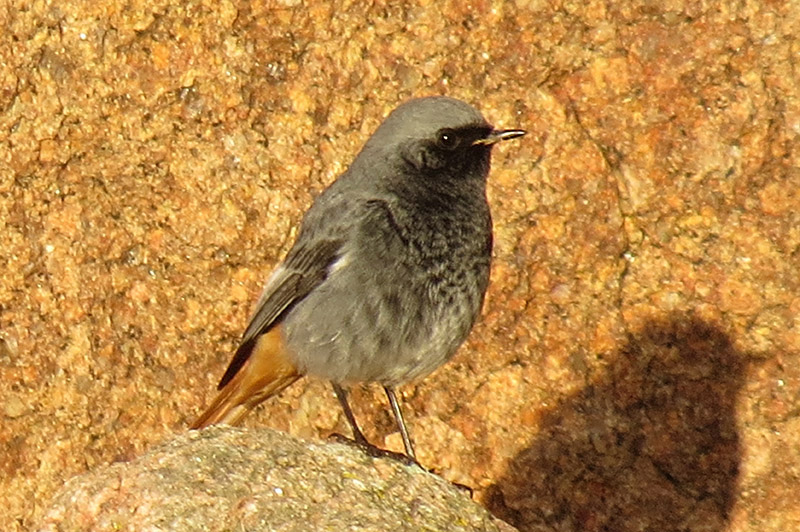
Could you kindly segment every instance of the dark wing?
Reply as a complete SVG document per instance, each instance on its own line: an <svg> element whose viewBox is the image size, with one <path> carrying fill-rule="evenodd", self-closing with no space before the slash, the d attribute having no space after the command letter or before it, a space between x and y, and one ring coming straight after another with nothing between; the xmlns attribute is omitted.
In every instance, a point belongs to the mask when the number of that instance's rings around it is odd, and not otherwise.
<svg viewBox="0 0 800 532"><path fill-rule="evenodd" d="M303 244L298 242L267 283L256 310L243 336L242 341L217 388L222 389L237 373L249 358L259 336L269 331L280 319L283 314L325 280L329 271L329 267L336 261L343 241L334 239L321 239Z"/></svg>

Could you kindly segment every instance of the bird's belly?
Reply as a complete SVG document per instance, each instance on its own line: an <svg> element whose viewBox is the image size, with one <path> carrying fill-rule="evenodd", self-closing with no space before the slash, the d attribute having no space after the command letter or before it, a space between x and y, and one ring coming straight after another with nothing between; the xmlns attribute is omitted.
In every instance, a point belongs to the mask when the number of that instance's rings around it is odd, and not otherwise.
<svg viewBox="0 0 800 532"><path fill-rule="evenodd" d="M404 282L394 282L377 274L377 278L356 283L350 278L342 282L325 282L294 307L285 318L283 329L287 346L299 370L336 382L378 382L388 385L400 384L426 375L447 361L465 339L479 311L482 294L476 297L476 290L447 290L447 298L432 294L429 280L406 275Z"/></svg>

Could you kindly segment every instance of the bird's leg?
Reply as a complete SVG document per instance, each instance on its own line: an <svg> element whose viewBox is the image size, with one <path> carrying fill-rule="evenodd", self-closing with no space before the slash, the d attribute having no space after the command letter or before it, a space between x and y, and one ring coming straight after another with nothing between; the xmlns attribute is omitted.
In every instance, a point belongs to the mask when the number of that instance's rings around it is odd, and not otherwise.
<svg viewBox="0 0 800 532"><path fill-rule="evenodd" d="M401 434L406 454L410 459L416 462L416 458L413 446L408 431L406 427L401 409L395 393L394 387L390 386L383 386L392 409L393 413Z"/></svg>
<svg viewBox="0 0 800 532"><path fill-rule="evenodd" d="M358 427L356 420L347 400L347 393L343 387L336 383L332 383L335 394L344 412L346 418L351 427L354 440L358 445L370 447L371 445Z"/></svg>
<svg viewBox="0 0 800 532"><path fill-rule="evenodd" d="M435 471L422 467L416 459L412 442L410 438L394 388L390 386L383 386L388 398L395 418L401 434L405 448L406 456L409 461L418 465L424 470L438 475ZM471 499L474 492L471 487L455 482L451 482L456 488L467 493Z"/></svg>
<svg viewBox="0 0 800 532"><path fill-rule="evenodd" d="M343 387L336 383L332 383L333 388L353 432L353 440L350 440L338 434L332 435L334 439L343 443L355 444L370 456L378 458L386 457L394 459L408 465L419 465L413 455L413 448L410 455L404 454L382 449L370 443L360 430L347 400L347 393ZM408 439L407 434L403 426L404 438L404 442ZM396 401L395 397L393 405L393 409L395 409Z"/></svg>

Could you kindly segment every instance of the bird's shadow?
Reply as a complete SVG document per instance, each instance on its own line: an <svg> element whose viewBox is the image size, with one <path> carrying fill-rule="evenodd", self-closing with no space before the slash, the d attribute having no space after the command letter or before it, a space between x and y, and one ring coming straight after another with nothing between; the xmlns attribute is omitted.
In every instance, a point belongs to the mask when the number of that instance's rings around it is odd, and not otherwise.
<svg viewBox="0 0 800 532"><path fill-rule="evenodd" d="M713 325L698 318L682 315L651 322L633 334L593 382L543 414L532 443L510 461L506 474L488 489L486 502L490 511L523 531L723 531L726 527L735 498L741 451L735 412L738 394L745 383L748 355L736 351L727 335Z"/></svg>

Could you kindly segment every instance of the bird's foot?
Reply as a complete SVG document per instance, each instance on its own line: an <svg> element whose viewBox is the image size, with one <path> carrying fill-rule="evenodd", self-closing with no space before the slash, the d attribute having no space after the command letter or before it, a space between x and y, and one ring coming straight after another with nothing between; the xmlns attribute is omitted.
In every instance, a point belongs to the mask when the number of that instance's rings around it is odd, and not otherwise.
<svg viewBox="0 0 800 532"><path fill-rule="evenodd" d="M357 447L370 456L377 458L389 458L409 466L414 465L428 471L415 459L404 454L380 448L370 443L365 439L361 440L357 439L352 439L337 433L331 433L328 438L331 440L351 446Z"/></svg>
<svg viewBox="0 0 800 532"><path fill-rule="evenodd" d="M415 459L403 453L396 452L380 448L370 443L365 439L353 439L338 433L331 433L327 439L350 446L358 448L370 456L377 458L389 458L408 466L416 466L426 472L442 477L435 469L428 469L423 466ZM460 491L466 494L472 499L474 492L472 487L456 482L450 481L451 484Z"/></svg>

